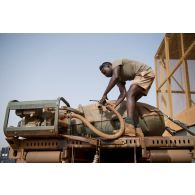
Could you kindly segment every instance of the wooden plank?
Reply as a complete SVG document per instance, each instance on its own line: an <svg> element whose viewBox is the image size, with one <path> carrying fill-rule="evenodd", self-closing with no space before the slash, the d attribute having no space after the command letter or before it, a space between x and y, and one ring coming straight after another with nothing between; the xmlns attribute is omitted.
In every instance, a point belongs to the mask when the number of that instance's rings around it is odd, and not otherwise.
<svg viewBox="0 0 195 195"><path fill-rule="evenodd" d="M183 90L182 91L178 90L172 90L171 93L177 93L182 94L186 92ZM158 90L158 92L167 93L168 93L168 90ZM191 94L195 94L195 91L190 91Z"/></svg>
<svg viewBox="0 0 195 195"><path fill-rule="evenodd" d="M168 105L167 94L166 94L162 91L163 92L159 94L159 108L168 115L169 115L168 111L167 107L168 109ZM161 66L159 67L160 69L159 73L160 71L159 79L160 77L159 81L161 82L164 78L165 76L164 74L166 70L167 69L165 69ZM165 86L162 87L163 90L164 90L163 88L165 88Z"/></svg>
<svg viewBox="0 0 195 195"><path fill-rule="evenodd" d="M195 40L189 47L186 51L182 57L183 58L180 58L178 62L175 66L174 68L170 73L159 86L158 89L159 90L164 84L167 80L168 79L171 77L180 66L185 58L189 55L191 51L194 47L195 45Z"/></svg>
<svg viewBox="0 0 195 195"><path fill-rule="evenodd" d="M156 88L156 104L158 109L159 107L159 103L158 90L157 92L158 86L158 75L159 77L158 72L158 63L156 57L155 60L155 74Z"/></svg>
<svg viewBox="0 0 195 195"><path fill-rule="evenodd" d="M181 85L173 75L172 76L173 79L183 92L185 91ZM166 69L164 62L160 57L161 64L160 62L160 65L163 66L164 69Z"/></svg>
<svg viewBox="0 0 195 195"><path fill-rule="evenodd" d="M170 73L170 57L169 53L170 55L169 50L169 37L166 37L165 35L165 50L166 64L165 63L166 67L166 75L168 79L168 97L169 113L169 114L172 118L173 114L172 100L171 89L171 80L170 76L169 79L168 76Z"/></svg>
<svg viewBox="0 0 195 195"><path fill-rule="evenodd" d="M183 59L184 69L184 80L185 88L186 104L186 108L190 108L191 106L191 101L190 86L189 75L188 71L188 67L187 60L185 59ZM181 46L182 55L183 57L185 52L184 49L184 44L183 35L181 32L180 36Z"/></svg>
<svg viewBox="0 0 195 195"><path fill-rule="evenodd" d="M184 89L174 76L173 75L171 76L172 78L180 88L182 91L180 91L172 90L171 93L185 93L185 90ZM165 69L166 69L165 64L162 58L159 58L160 62L160 65ZM159 93L159 92L163 92L161 93L165 92L164 93L167 92L166 90L162 91L164 90L157 90L159 89L155 90ZM191 104L195 104L195 103L192 99L190 96L191 100L190 98ZM188 93L192 94L195 94L195 91L191 91Z"/></svg>

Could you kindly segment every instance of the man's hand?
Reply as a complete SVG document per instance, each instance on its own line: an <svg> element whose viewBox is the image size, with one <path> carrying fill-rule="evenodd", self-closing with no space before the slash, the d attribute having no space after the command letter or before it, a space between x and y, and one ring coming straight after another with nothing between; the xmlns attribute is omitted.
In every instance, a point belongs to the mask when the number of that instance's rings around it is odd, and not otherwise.
<svg viewBox="0 0 195 195"><path fill-rule="evenodd" d="M117 106L115 103L107 102L107 104L111 106L115 109Z"/></svg>
<svg viewBox="0 0 195 195"><path fill-rule="evenodd" d="M117 106L117 105L113 103L109 102L107 102L107 104L106 108L110 111L113 111L109 108L112 107L114 110Z"/></svg>
<svg viewBox="0 0 195 195"><path fill-rule="evenodd" d="M100 101L98 102L103 105L107 102L105 101L108 100L107 95L103 95Z"/></svg>

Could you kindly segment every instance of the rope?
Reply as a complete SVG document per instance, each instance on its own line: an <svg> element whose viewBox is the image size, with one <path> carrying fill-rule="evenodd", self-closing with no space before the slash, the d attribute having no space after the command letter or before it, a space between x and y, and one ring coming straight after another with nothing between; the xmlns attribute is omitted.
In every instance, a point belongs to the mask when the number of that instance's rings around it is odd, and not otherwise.
<svg viewBox="0 0 195 195"><path fill-rule="evenodd" d="M100 161L100 142L101 144L100 140L97 140L96 151L95 155L94 156L93 163L99 163Z"/></svg>

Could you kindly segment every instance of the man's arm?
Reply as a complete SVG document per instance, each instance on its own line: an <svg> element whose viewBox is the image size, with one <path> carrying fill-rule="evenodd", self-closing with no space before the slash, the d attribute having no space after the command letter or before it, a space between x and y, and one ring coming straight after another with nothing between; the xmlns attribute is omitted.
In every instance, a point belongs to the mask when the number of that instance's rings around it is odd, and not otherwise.
<svg viewBox="0 0 195 195"><path fill-rule="evenodd" d="M112 78L111 78L107 87L103 95L101 101L100 99L100 103L101 103L103 104L107 98L107 95L116 84L118 83L119 79L120 66L117 66L117 67L113 69L113 73Z"/></svg>
<svg viewBox="0 0 195 195"><path fill-rule="evenodd" d="M120 94L115 104L115 108L116 107L125 99L126 95L126 91L125 84L127 83L123 82L119 82L117 85L119 88Z"/></svg>

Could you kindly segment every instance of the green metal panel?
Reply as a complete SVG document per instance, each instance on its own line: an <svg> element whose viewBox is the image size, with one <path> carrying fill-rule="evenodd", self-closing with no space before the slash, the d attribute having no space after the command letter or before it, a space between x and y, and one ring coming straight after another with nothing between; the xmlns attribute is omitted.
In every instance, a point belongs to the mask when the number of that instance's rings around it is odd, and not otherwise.
<svg viewBox="0 0 195 195"><path fill-rule="evenodd" d="M47 136L45 137L56 136L58 133L58 119L59 111L60 101L63 101L68 107L70 106L69 104L64 98L60 97L56 100L49 100L29 101L24 101L20 102L16 100L12 101L9 102L6 110L4 124L4 133L7 137L18 136L22 136L26 137L31 136L29 137L38 136ZM10 112L12 110L30 110L39 109L41 108L53 108L55 112L54 119L54 125L52 126L44 126L26 127L8 127L8 124Z"/></svg>

